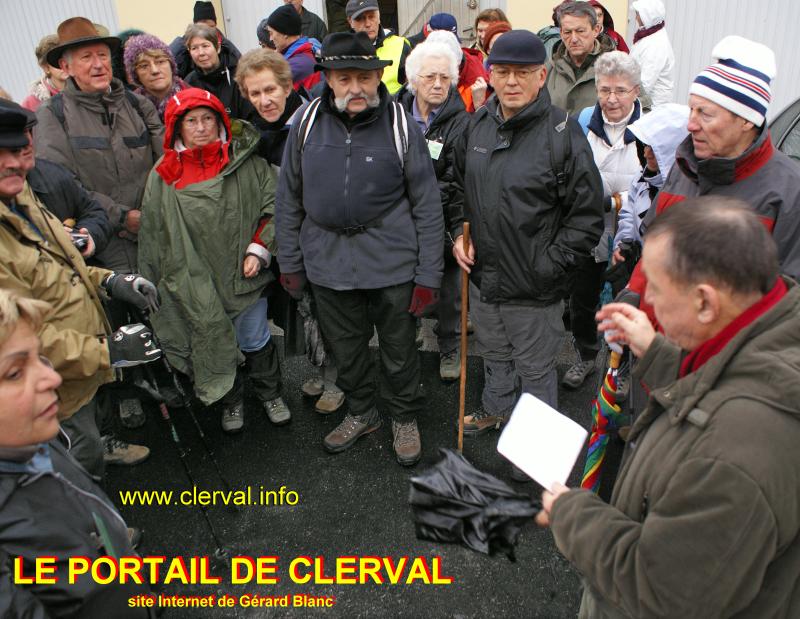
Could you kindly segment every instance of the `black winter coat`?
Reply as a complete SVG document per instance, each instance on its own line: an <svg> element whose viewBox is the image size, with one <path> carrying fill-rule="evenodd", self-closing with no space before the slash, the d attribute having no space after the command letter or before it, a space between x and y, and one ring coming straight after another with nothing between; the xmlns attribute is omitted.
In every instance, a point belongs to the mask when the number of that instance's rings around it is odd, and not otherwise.
<svg viewBox="0 0 800 619"><path fill-rule="evenodd" d="M215 95L224 105L228 114L232 119L236 118L246 120L253 124L258 124L261 119L257 112L250 102L243 97L234 79L236 71L236 65L229 67L221 63L218 68L208 73L195 69L185 77L186 83L193 87L204 89Z"/></svg>
<svg viewBox="0 0 800 619"><path fill-rule="evenodd" d="M186 76L196 68L186 47L185 41L183 36L178 36L169 45L170 49L175 57L178 75L185 80ZM231 41L222 36L219 52L221 66L233 68L237 66L241 53L238 49Z"/></svg>
<svg viewBox="0 0 800 619"><path fill-rule="evenodd" d="M91 560L114 553L119 557L137 555L129 543L126 524L110 500L93 479L68 453L64 445L56 438L48 444L53 471L44 471L43 467L27 470L33 454L14 458L4 449L0 462L0 616L41 618L50 617L150 617L147 609L127 609L127 597L151 592L147 585L100 585L87 574L77 577L75 584L69 584L66 576L69 557L85 557ZM12 557L22 557L25 575L33 575L35 558L45 556L56 557L58 583L51 584L14 585ZM98 521L103 523L105 532L101 533ZM113 549L103 546L106 540Z"/></svg>
<svg viewBox="0 0 800 619"><path fill-rule="evenodd" d="M432 160L439 187L444 216L445 229L448 234L452 227L454 212L457 217L461 212L463 200L463 193L461 185L454 182L455 153L469 122L470 117L457 90L451 86L450 93L424 134L427 141L442 143L443 147L437 159ZM412 105L415 97L405 85L395 96L413 119Z"/></svg>
<svg viewBox="0 0 800 619"><path fill-rule="evenodd" d="M75 229L87 228L96 245L95 254L102 252L107 245L113 231L106 212L102 207L79 183L70 170L58 164L36 157L35 167L28 172L27 180L36 197L62 222L71 219L76 220Z"/></svg>
<svg viewBox="0 0 800 619"><path fill-rule="evenodd" d="M548 91L542 88L536 100L506 121L499 116L497 96L492 96L484 107L475 113L456 156L456 180L464 189L463 215L454 216L453 236L460 235L463 219L470 222L476 262L471 274L472 281L480 288L481 300L490 303L510 303L528 305L549 305L561 299L568 288L568 277L579 257L588 256L597 243L603 230L602 182L589 145L578 123L572 118L567 120L569 148L564 169L566 176L566 197L562 206L558 203L556 178L551 159L550 143L557 139ZM555 118L566 118L566 113L558 109Z"/></svg>

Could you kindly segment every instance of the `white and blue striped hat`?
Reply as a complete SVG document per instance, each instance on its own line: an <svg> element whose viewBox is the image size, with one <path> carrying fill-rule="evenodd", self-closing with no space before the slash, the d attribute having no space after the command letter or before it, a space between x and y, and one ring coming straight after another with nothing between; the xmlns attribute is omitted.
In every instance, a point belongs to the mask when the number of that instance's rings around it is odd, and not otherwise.
<svg viewBox="0 0 800 619"><path fill-rule="evenodd" d="M764 45L741 37L732 35L724 38L712 49L712 56L716 62L699 73L690 87L689 93L705 98L760 127L764 122L771 99L770 82L777 72L774 52Z"/></svg>

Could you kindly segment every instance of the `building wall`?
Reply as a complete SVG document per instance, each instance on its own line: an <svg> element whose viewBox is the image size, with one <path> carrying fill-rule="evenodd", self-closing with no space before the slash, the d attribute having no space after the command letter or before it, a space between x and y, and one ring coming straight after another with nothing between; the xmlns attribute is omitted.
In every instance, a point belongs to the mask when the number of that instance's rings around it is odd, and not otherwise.
<svg viewBox="0 0 800 619"><path fill-rule="evenodd" d="M559 4L559 0L533 2L529 0L505 0L505 9L508 17L514 27L531 30L535 32L552 23L552 7ZM615 30L627 40L628 24L628 0L603 0L602 3L614 19ZM685 4L687 0L678 0Z"/></svg>
<svg viewBox="0 0 800 619"><path fill-rule="evenodd" d="M119 20L119 30L135 28L152 34L160 38L168 44L177 36L182 35L188 25L192 23L195 0L114 0ZM218 20L218 26L225 34L226 30L226 23L223 16L223 7L220 0L212 0Z"/></svg>

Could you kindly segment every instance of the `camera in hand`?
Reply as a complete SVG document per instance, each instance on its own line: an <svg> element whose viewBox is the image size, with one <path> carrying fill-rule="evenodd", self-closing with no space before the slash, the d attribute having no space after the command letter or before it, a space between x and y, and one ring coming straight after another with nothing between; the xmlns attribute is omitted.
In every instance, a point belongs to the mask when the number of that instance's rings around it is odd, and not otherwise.
<svg viewBox="0 0 800 619"><path fill-rule="evenodd" d="M73 232L69 232L70 237L73 244L77 249L81 251L85 249L88 245L89 241L89 235L85 233Z"/></svg>

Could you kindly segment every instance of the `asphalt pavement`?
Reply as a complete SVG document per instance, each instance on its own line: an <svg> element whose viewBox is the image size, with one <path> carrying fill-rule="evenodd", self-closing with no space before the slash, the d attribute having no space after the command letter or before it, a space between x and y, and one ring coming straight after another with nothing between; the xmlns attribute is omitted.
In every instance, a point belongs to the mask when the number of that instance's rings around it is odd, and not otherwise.
<svg viewBox="0 0 800 619"><path fill-rule="evenodd" d="M283 360L284 396L294 415L291 424L274 428L252 399L246 401L244 432L233 436L221 432L219 408L195 406L196 417L232 490L280 490L297 492L296 505L244 506L235 511L220 505L209 507L207 512L230 556L278 556L281 580L276 584L231 584L227 564L212 562L212 572L223 577L221 585L168 585L161 588L163 595L288 595L336 596L332 608L228 608L169 610L168 617L301 617L323 615L334 617L575 617L580 599L580 576L558 552L549 531L539 529L532 523L522 530L514 563L504 556L486 556L458 546L417 540L408 503L409 479L437 461L439 447L456 448L459 383L442 383L438 376L438 356L428 323L420 358L428 406L418 421L423 443L423 460L412 468L403 468L394 460L389 419L385 418L382 427L339 455L326 454L320 440L341 421L342 410L326 417L315 412L312 399L302 397L300 386L314 372L304 357ZM401 584L329 585L296 584L287 577L289 561L298 556L325 557L328 571L336 557L441 557L441 573L454 579L450 585ZM109 494L119 505L119 490L173 490L176 494L191 488L173 440L155 405L146 403L148 421L143 428L119 432L124 439L148 445L153 452L147 461L132 468L110 467L106 477ZM128 523L145 529L140 554L171 557L213 556L216 545L198 507L178 505L120 507ZM179 438L188 451L186 458L198 489L211 491L224 489L187 411L175 408L172 415ZM538 497L542 489L534 483L520 484L509 481L509 465L496 453L497 432L465 441L464 455L476 466L509 482L518 490ZM599 369L578 391L560 391L559 409L588 429L590 424L590 402L596 390ZM468 357L467 414L479 406L483 378L480 358ZM562 377L574 355L566 340L557 366ZM578 485L584 458L578 460L569 485Z"/></svg>

